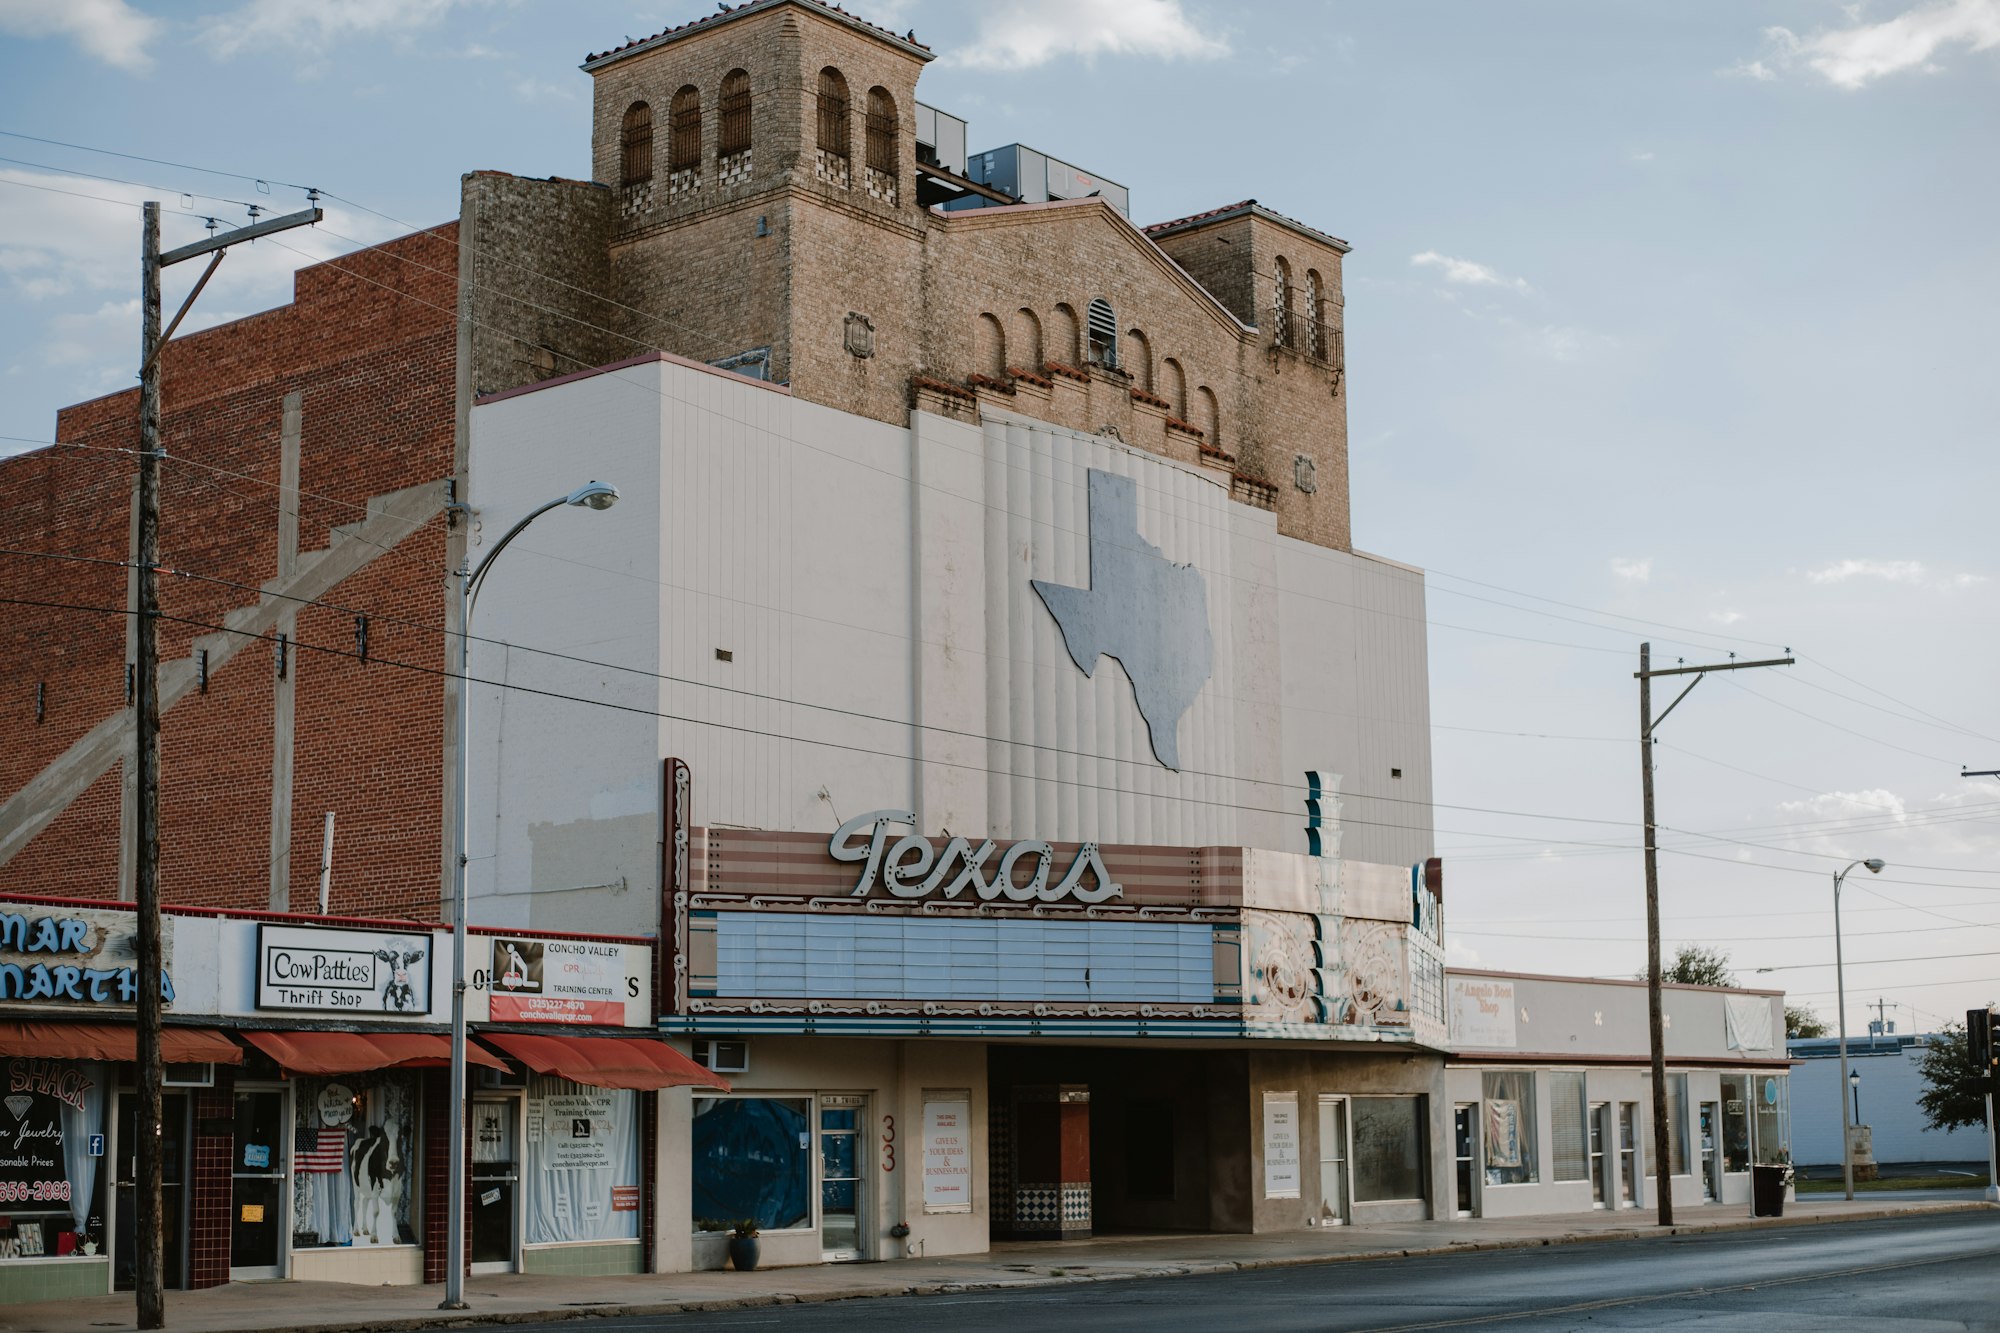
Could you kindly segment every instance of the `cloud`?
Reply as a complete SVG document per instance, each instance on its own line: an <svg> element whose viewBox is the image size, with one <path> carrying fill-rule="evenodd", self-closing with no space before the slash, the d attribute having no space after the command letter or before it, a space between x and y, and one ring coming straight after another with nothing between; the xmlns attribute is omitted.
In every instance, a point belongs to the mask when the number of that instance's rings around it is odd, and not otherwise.
<svg viewBox="0 0 2000 1333"><path fill-rule="evenodd" d="M1532 325L1502 314L1497 321L1510 331L1515 342L1531 354L1558 362L1571 362L1587 353L1617 347L1618 341L1614 336L1579 327L1547 324Z"/></svg>
<svg viewBox="0 0 2000 1333"><path fill-rule="evenodd" d="M1018 70L1040 66L1065 57L1132 56L1168 60L1217 58L1230 53L1226 39L1201 31L1183 10L1181 0L1017 0L988 8L970 45L947 54L947 64L979 69Z"/></svg>
<svg viewBox="0 0 2000 1333"><path fill-rule="evenodd" d="M1523 279L1506 275L1489 266L1475 261L1448 256L1432 250L1411 256L1411 266L1439 268L1446 282L1477 286L1497 286L1528 293L1533 288Z"/></svg>
<svg viewBox="0 0 2000 1333"><path fill-rule="evenodd" d="M146 48L165 28L163 21L135 10L123 0L0 0L0 31L22 37L68 36L86 53L113 66L130 70L145 69L151 62Z"/></svg>
<svg viewBox="0 0 2000 1333"><path fill-rule="evenodd" d="M509 79L510 89L516 100L529 105L557 101L573 101L576 97L575 90L567 86L539 79L523 74L516 74Z"/></svg>
<svg viewBox="0 0 2000 1333"><path fill-rule="evenodd" d="M1634 582L1646 582L1650 580L1651 558L1629 559L1625 558L1614 558L1610 565L1612 573L1618 578Z"/></svg>
<svg viewBox="0 0 2000 1333"><path fill-rule="evenodd" d="M1649 162L1654 160L1656 155L1654 151L1644 151L1636 152L1631 155L1631 160L1635 162Z"/></svg>
<svg viewBox="0 0 2000 1333"><path fill-rule="evenodd" d="M1744 613L1732 610L1706 612L1706 618L1715 623L1726 626L1737 623L1745 618Z"/></svg>
<svg viewBox="0 0 2000 1333"><path fill-rule="evenodd" d="M286 0L249 0L235 10L200 20L200 36L211 54L220 60L258 49L318 50L341 39L381 37L407 41L418 30L438 25L452 9L471 0Z"/></svg>
<svg viewBox="0 0 2000 1333"><path fill-rule="evenodd" d="M1807 816L1800 823L1858 817L1877 819L1886 818L1899 825L1908 818L1906 803L1902 797L1886 789L1869 789L1855 792L1831 791L1803 800L1779 802L1778 808L1785 813Z"/></svg>
<svg viewBox="0 0 2000 1333"><path fill-rule="evenodd" d="M1764 35L1770 49L1770 65L1759 59L1724 71L1767 81L1802 65L1838 88L1857 90L1885 77L1913 70L1925 73L1941 72L1938 59L1947 48L1963 46L1976 53L2000 47L2000 0L1935 0L1912 7L1892 18L1874 23L1851 22L1847 27L1827 29L1802 37L1783 27L1767 28ZM1858 8L1846 10L1852 19Z"/></svg>
<svg viewBox="0 0 2000 1333"><path fill-rule="evenodd" d="M1973 586L1987 581L1986 576L1965 571L1951 572L1934 570L1915 560L1842 559L1805 572L1808 581L1819 584L1835 584L1861 578L1877 579L1885 582L1944 588Z"/></svg>

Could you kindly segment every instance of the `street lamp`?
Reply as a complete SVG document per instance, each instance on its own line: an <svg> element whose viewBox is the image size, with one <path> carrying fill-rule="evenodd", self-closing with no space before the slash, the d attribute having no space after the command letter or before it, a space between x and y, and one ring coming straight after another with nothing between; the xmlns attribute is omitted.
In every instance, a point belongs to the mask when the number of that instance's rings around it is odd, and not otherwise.
<svg viewBox="0 0 2000 1333"><path fill-rule="evenodd" d="M1851 1090L1853 1099L1853 1119L1857 1126L1861 1123L1858 1098L1861 1076L1857 1069L1848 1074L1848 1084Z"/></svg>
<svg viewBox="0 0 2000 1333"><path fill-rule="evenodd" d="M1839 1047L1842 1081L1850 1081L1845 1016L1845 1001L1839 909L1840 889L1846 875L1858 866L1865 866L1870 872L1879 874L1886 863L1877 857L1853 862L1834 875L1834 916L1836 951L1836 984L1838 1000ZM1843 1161L1845 1197L1849 1202L1854 1199L1852 1137L1846 1099L1842 1099L1843 1143ZM1851 1081L1855 1089L1855 1121L1858 1122L1858 1075L1854 1075Z"/></svg>
<svg viewBox="0 0 2000 1333"><path fill-rule="evenodd" d="M459 800L454 832L453 959L448 1166L446 1296L439 1309L467 1310L463 1292L466 1233L466 1170L467 1030L465 1004L468 900L466 879L469 808L470 683L468 666L471 616L483 578L506 546L536 519L553 509L566 506L606 510L620 498L616 486L593 480L561 497L546 502L515 523L475 567L463 558L455 575L459 605L457 777Z"/></svg>

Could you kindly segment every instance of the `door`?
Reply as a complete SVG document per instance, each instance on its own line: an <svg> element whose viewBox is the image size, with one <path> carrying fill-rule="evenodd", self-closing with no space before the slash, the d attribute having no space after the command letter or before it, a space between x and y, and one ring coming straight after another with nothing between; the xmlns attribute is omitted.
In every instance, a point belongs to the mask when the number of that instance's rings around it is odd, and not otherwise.
<svg viewBox="0 0 2000 1333"><path fill-rule="evenodd" d="M1477 1103L1457 1103L1454 1114L1454 1132L1456 1183L1456 1216L1473 1217L1475 1210L1476 1161L1478 1144Z"/></svg>
<svg viewBox="0 0 2000 1333"><path fill-rule="evenodd" d="M473 1099L471 1123L473 1135L469 1211L472 1267L475 1273L514 1272L518 1261L520 1191L519 1102L514 1096L480 1096Z"/></svg>
<svg viewBox="0 0 2000 1333"><path fill-rule="evenodd" d="M863 1259L863 1194L860 1166L862 1160L860 1132L865 1122L865 1096L829 1095L821 1097L819 1114L822 1248L825 1261L849 1261Z"/></svg>
<svg viewBox="0 0 2000 1333"><path fill-rule="evenodd" d="M1321 1209L1320 1220L1322 1225L1344 1225L1350 1217L1348 1105L1345 1097L1324 1095L1319 1098L1319 1138Z"/></svg>
<svg viewBox="0 0 2000 1333"><path fill-rule="evenodd" d="M291 1118L290 1089L239 1088L234 1097L231 1226L231 1278L236 1280L284 1276L289 1213L287 1192Z"/></svg>
<svg viewBox="0 0 2000 1333"><path fill-rule="evenodd" d="M1636 1135L1637 1103L1623 1101L1619 1106L1618 1135L1620 1207L1635 1207L1639 1196L1639 1164L1635 1149Z"/></svg>
<svg viewBox="0 0 2000 1333"><path fill-rule="evenodd" d="M1719 1200L1721 1192L1720 1169L1721 1165L1717 1151L1717 1133L1719 1122L1719 1103L1704 1102L1699 1104L1700 1173L1703 1185L1704 1202L1713 1202Z"/></svg>
<svg viewBox="0 0 2000 1333"><path fill-rule="evenodd" d="M163 1093L161 1133L162 1167L162 1260L164 1285L171 1290L186 1287L184 1236L186 1232L188 1099L184 1093ZM119 1093L115 1141L114 1210L113 1228L116 1290L129 1290L135 1286L136 1242L136 1129L137 1093Z"/></svg>
<svg viewBox="0 0 2000 1333"><path fill-rule="evenodd" d="M1615 1142L1609 1103L1590 1103L1589 1108L1588 1136L1590 1177L1593 1184L1593 1206L1600 1209L1612 1206L1610 1179L1610 1164L1606 1150Z"/></svg>

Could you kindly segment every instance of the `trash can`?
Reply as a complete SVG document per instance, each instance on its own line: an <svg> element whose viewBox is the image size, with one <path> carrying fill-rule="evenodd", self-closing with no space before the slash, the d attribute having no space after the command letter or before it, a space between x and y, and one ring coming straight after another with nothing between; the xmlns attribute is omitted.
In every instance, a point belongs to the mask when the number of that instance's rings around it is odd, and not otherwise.
<svg viewBox="0 0 2000 1333"><path fill-rule="evenodd" d="M1783 1213L1786 1191L1792 1181L1792 1168L1788 1165L1758 1165L1753 1168L1753 1204L1752 1215L1756 1217L1780 1217Z"/></svg>

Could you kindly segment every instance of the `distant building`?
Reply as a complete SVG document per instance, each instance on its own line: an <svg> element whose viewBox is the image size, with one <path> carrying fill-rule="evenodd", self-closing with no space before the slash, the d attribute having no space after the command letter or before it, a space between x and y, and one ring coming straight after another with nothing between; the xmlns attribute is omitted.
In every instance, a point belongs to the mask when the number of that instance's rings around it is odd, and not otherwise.
<svg viewBox="0 0 2000 1333"><path fill-rule="evenodd" d="M1987 1157L1987 1145L1984 1127L1940 1131L1927 1126L1917 1100L1926 1087L1919 1066L1934 1034L1899 1034L1892 1032L1848 1039L1849 1070L1860 1073L1860 1123L1871 1127L1873 1159L1880 1164L1949 1161L1975 1161ZM1787 1044L1794 1064L1794 1159L1801 1164L1837 1164L1841 1162L1841 1097L1853 1102L1852 1092L1841 1084L1837 1037L1791 1039Z"/></svg>

